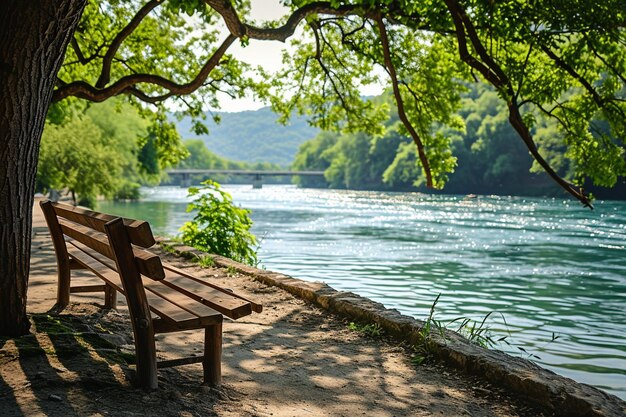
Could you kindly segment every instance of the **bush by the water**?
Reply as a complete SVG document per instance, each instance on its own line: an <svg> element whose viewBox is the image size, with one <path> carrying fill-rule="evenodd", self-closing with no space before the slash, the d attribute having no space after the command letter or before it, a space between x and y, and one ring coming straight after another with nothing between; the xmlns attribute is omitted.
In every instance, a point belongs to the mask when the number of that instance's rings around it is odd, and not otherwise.
<svg viewBox="0 0 626 417"><path fill-rule="evenodd" d="M187 212L197 211L193 220L184 224L182 228L182 239L184 243L201 250L227 257L239 262L254 266L258 263L257 258L257 239L250 231L252 224L249 214L250 210L238 207L233 203L231 195L221 189L219 184L210 180L202 182L202 187L190 187L188 196L196 198L187 206Z"/></svg>

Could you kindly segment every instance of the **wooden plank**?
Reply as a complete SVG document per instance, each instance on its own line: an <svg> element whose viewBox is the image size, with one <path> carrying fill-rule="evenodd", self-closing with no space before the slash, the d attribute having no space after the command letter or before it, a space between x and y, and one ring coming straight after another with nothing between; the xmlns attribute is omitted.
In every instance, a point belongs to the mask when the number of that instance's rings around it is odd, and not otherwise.
<svg viewBox="0 0 626 417"><path fill-rule="evenodd" d="M105 232L104 225L109 222L114 220L119 217L92 211L60 203L51 203L57 216L64 218L96 230L103 233ZM141 220L129 219L123 218L124 225L131 241L134 244L146 248L153 246L156 243L150 227L149 223Z"/></svg>
<svg viewBox="0 0 626 417"><path fill-rule="evenodd" d="M196 328L202 327L201 321L199 317L160 297L156 294L150 292L146 292L146 296L150 309L160 317L165 320L173 324L178 325L181 323L185 323Z"/></svg>
<svg viewBox="0 0 626 417"><path fill-rule="evenodd" d="M84 268L81 264L77 262L72 258L71 257L69 266L71 270L81 269L85 269Z"/></svg>
<svg viewBox="0 0 626 417"><path fill-rule="evenodd" d="M111 259L115 259L115 256L111 247L110 247L108 239L105 234L78 224L69 222L60 218L59 223L64 234L80 242L101 254Z"/></svg>
<svg viewBox="0 0 626 417"><path fill-rule="evenodd" d="M261 313L263 309L262 305L257 303L230 290L209 282L199 277L190 274L181 269L177 268L172 265L167 263L163 263L163 267L166 271L166 277L167 275L167 271L170 271L178 275L191 279L204 285L208 286L217 290L228 294L250 303L252 307L252 310L258 313Z"/></svg>
<svg viewBox="0 0 626 417"><path fill-rule="evenodd" d="M166 270L166 277L161 283L187 296L208 306L233 319L237 319L252 313L252 307L250 303L240 299L229 292L220 291L190 278L177 274L170 270Z"/></svg>
<svg viewBox="0 0 626 417"><path fill-rule="evenodd" d="M134 247L133 251L136 263L140 273L149 278L156 281L161 280L165 278L165 274L161 260L159 256L149 251Z"/></svg>
<svg viewBox="0 0 626 417"><path fill-rule="evenodd" d="M107 286L105 285L85 285L83 286L74 286L70 287L70 293L81 293L100 292L104 292Z"/></svg>
<svg viewBox="0 0 626 417"><path fill-rule="evenodd" d="M166 300L177 307L190 313L197 317L203 318L220 317L219 322L221 322L221 313L191 298L176 291L163 283L163 281L144 284L144 288L151 293L161 298ZM216 321L202 321L207 323Z"/></svg>
<svg viewBox="0 0 626 417"><path fill-rule="evenodd" d="M113 270L98 260L83 251L83 249L74 242L67 242L71 244L67 248L71 257L88 269L95 273L98 277L123 294L125 293L121 280L117 271Z"/></svg>
<svg viewBox="0 0 626 417"><path fill-rule="evenodd" d="M64 234L78 241L91 248L110 259L115 259L115 255L113 252L106 235L88 227L61 219L59 222ZM136 266L141 274L147 277L155 280L159 280L165 277L160 257L152 252L139 248L133 248L133 255L135 259Z"/></svg>
<svg viewBox="0 0 626 417"><path fill-rule="evenodd" d="M204 358L203 356L197 356L193 357L188 357L176 359L159 361L157 363L157 367L158 369L178 366L198 363L203 362Z"/></svg>
<svg viewBox="0 0 626 417"><path fill-rule="evenodd" d="M215 325L222 322L223 316L220 314L213 317L201 317L190 320L174 322L158 317L153 319L153 322L155 333L167 333L198 329L205 328L212 325Z"/></svg>

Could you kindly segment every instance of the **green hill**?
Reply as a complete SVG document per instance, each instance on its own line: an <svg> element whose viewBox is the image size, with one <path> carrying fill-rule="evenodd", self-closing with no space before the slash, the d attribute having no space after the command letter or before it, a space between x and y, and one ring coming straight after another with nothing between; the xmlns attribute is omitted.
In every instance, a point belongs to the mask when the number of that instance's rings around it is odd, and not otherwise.
<svg viewBox="0 0 626 417"><path fill-rule="evenodd" d="M233 160L247 162L269 162L286 166L291 164L300 145L304 142L316 136L319 130L308 125L304 117L293 117L287 127L277 123L277 117L268 107L255 111L246 111L234 113L219 113L222 122L215 124L209 116L205 122L210 134L199 136L191 131L191 119L185 118L177 124L178 130L184 139L198 138L204 141L210 151L222 157Z"/></svg>

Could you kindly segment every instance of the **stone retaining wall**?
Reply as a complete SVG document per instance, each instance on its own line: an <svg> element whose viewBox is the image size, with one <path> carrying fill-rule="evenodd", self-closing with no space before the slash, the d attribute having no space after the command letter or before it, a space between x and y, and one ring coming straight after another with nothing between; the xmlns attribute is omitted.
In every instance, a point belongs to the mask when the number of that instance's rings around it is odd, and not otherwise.
<svg viewBox="0 0 626 417"><path fill-rule="evenodd" d="M500 351L485 349L470 343L457 333L445 330L445 338L433 333L429 342L429 352L448 364L469 374L479 375L495 385L505 388L554 413L559 416L576 417L589 416L626 417L626 403L615 396L565 377L543 368L528 360L512 356ZM199 250L170 241L160 241L162 246L180 256L191 259L210 256L217 266L233 269L240 273L248 275L265 284L278 287L298 297L314 303L328 310L348 317L352 320L368 323L376 323L388 334L400 340L413 344L422 343L420 332L424 322L402 314L394 309L387 309L381 304L352 293L338 291L323 283L304 281L282 274L250 267L220 256L207 254Z"/></svg>

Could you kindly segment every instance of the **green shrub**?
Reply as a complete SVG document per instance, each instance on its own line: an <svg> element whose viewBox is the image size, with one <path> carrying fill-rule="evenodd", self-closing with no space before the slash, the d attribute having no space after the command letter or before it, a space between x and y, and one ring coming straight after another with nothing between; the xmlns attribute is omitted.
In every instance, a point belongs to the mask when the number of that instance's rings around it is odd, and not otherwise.
<svg viewBox="0 0 626 417"><path fill-rule="evenodd" d="M378 323L360 324L353 322L349 322L348 328L352 331L356 331L373 338L381 337L383 333L383 329L381 327Z"/></svg>
<svg viewBox="0 0 626 417"><path fill-rule="evenodd" d="M120 186L115 192L113 196L114 200L139 200L141 196L140 189L140 184L134 182L128 181L124 181Z"/></svg>
<svg viewBox="0 0 626 417"><path fill-rule="evenodd" d="M188 196L196 198L187 206L187 212L197 211L193 220L184 224L182 228L182 239L184 243L201 250L227 257L239 262L254 266L258 263L257 258L257 239L249 230L253 224L249 216L250 210L238 207L233 203L231 195L220 189L220 185L214 181L208 180L202 183L202 187L190 187Z"/></svg>
<svg viewBox="0 0 626 417"><path fill-rule="evenodd" d="M84 195L79 195L79 199L75 202L78 206L85 207L93 209L97 208L97 199L95 196L88 194L82 194Z"/></svg>

